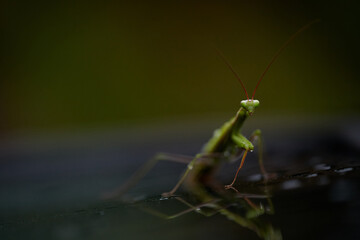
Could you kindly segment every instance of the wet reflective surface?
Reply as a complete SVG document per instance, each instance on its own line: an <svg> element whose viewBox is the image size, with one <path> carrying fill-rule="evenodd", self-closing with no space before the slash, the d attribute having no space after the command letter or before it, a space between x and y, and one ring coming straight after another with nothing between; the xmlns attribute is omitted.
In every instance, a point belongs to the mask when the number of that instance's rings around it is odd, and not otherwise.
<svg viewBox="0 0 360 240"><path fill-rule="evenodd" d="M46 141L49 146L37 149L23 141L22 147L13 152L9 146L2 148L1 191L0 239L7 239L187 239L261 239L254 230L240 224L221 213L203 215L198 211L211 212L211 208L205 205L173 219L166 220L158 216L154 212L170 215L182 212L190 207L175 198L161 199L161 193L169 190L177 180L183 169L184 165L164 162L154 168L148 176L124 197L126 202L100 200L101 196L121 183L154 152L164 149L170 152L179 152L191 155L199 146L208 133L199 133L190 142L186 132L172 139L165 133L155 141L145 138L120 140L114 135L98 136L96 142L87 142L79 139L77 144L72 143L67 146ZM266 144L266 166L272 176L266 186L261 180L255 154L249 157L235 185L239 193L230 192L231 198L226 200L226 209L261 226L271 226L274 232L281 232L282 239L360 239L360 221L358 217L360 210L360 173L359 144L356 140L357 132L347 132L343 129L317 132L313 130L292 133L279 131L275 134L265 128L264 132ZM230 182L238 163L225 165L219 172L217 178L226 185ZM191 194L182 189L177 193L181 198L194 205L200 204ZM255 206L264 206L264 212L250 216L251 206L243 197L248 197ZM274 207L274 215L268 212L269 205L266 196L269 196ZM143 146L141 151L137 150L140 142ZM118 159L133 159L133 162L126 161Z"/></svg>

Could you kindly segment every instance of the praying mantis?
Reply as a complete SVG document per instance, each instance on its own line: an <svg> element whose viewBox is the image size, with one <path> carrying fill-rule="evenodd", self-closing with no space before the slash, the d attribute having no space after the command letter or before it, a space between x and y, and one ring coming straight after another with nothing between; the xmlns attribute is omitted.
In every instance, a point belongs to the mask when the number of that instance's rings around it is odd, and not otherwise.
<svg viewBox="0 0 360 240"><path fill-rule="evenodd" d="M254 143L258 144L259 165L265 184L269 177L265 169L262 156L262 137L261 130L255 130L248 139L240 132L244 123L255 111L260 104L259 100L255 99L255 95L258 88L265 75L284 49L302 32L318 21L317 19L302 27L296 32L283 44L270 61L261 75L258 81L251 98L250 98L242 81L232 66L226 59L222 53L218 51L219 55L238 80L242 87L247 99L240 101L240 107L235 116L214 131L213 135L200 152L194 157L187 157L178 155L163 153L158 154L148 161L137 171L132 175L126 183L112 193L106 196L112 198L120 197L125 193L147 174L156 163L163 160L188 164L187 168L173 188L169 191L161 194L163 198L168 198L173 197L191 208L178 214L165 217L168 218L173 218L188 212L198 210L202 207L206 206L234 221L241 225L249 228L255 231L261 237L266 238L270 235L276 235L280 239L281 235L270 228L260 226L258 222L244 218L228 210L223 200L218 198L227 190L232 189L239 193L234 187L238 174L244 163L248 152L254 151ZM214 180L214 174L222 163L232 161L240 159L240 164L231 183L227 185L223 186ZM201 204L197 206L192 205L175 195L176 191L184 184L190 193L200 200ZM252 204L249 200L250 196L241 197L247 202L248 208L256 211L258 215L264 212L262 209ZM151 210L147 210L157 215L163 215ZM211 187L212 191L207 190ZM216 196L212 193L217 192ZM272 206L272 202L268 203Z"/></svg>
<svg viewBox="0 0 360 240"><path fill-rule="evenodd" d="M264 180L267 180L268 175L264 167L262 156L262 137L261 130L257 129L251 135L249 139L241 134L241 129L244 123L249 117L253 115L255 110L260 104L259 100L254 99L257 90L265 75L284 49L302 32L320 20L316 19L305 25L292 35L280 48L275 54L261 75L250 99L244 84L230 63L226 59L222 53L218 50L219 54L225 63L235 76L241 85L243 89L247 99L241 101L239 109L233 118L226 122L219 128L214 131L213 135L210 139L204 146L201 152L194 157L190 157L164 153L159 153L152 158L130 177L126 183L109 195L109 197L119 197L125 193L147 174L158 161L169 161L189 164L187 168L175 186L168 192L162 194L163 197L169 197L173 196L180 186L185 182L190 186L189 182L198 182L206 173L206 178L209 179L223 162L241 158L240 164L234 177L232 182L224 187L227 189L232 188L237 178L237 176L245 161L246 155L254 150L254 142L257 141L259 146L259 166Z"/></svg>

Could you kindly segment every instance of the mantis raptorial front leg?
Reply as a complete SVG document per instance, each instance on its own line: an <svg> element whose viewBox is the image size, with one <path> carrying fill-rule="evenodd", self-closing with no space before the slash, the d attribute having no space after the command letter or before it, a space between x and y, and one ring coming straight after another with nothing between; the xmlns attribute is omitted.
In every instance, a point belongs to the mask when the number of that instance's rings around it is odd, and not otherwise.
<svg viewBox="0 0 360 240"><path fill-rule="evenodd" d="M263 161L263 139L262 135L261 130L257 129L251 135L249 139L250 139L251 144L253 144L257 143L258 149L258 158L260 169L261 172L264 179L265 187L265 191L267 198L266 196L269 205L269 209L268 213L272 214L274 213L274 209L273 204L270 197L267 186L268 176L269 174L266 172ZM238 192L233 186L233 185L236 181L239 171L242 167L244 163L247 153L250 150L245 150L239 167L231 184L224 187L227 189L232 189ZM246 137L241 136L244 138Z"/></svg>
<svg viewBox="0 0 360 240"><path fill-rule="evenodd" d="M259 162L260 169L262 174L265 181L267 181L267 175L268 175L265 169L263 162L263 144L261 130L257 129L251 134L250 139L251 140L247 140L242 134L234 134L232 137L233 141L237 144L237 146L244 149L243 157L242 158L239 166L233 180L231 184L225 186L226 190L232 188L237 178L238 174L244 163L247 155L248 151L252 151L254 148L254 142L257 140L259 152L258 154Z"/></svg>

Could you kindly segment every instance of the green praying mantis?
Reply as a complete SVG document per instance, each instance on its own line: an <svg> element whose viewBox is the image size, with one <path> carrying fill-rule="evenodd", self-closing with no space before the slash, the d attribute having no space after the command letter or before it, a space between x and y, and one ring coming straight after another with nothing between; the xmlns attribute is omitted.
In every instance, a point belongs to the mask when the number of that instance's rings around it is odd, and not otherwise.
<svg viewBox="0 0 360 240"><path fill-rule="evenodd" d="M213 135L210 139L204 146L201 152L194 157L187 157L178 155L163 153L158 154L146 163L130 177L128 181L115 191L106 197L115 198L120 197L136 184L140 180L146 175L156 163L163 160L188 164L187 168L173 188L168 192L162 194L163 199L173 197L190 207L189 209L177 214L170 216L166 216L166 218L173 218L191 211L196 211L208 215L203 212L198 210L202 207L212 208L214 213L219 213L243 226L250 228L263 238L280 239L282 236L271 227L265 227L257 221L248 219L232 212L227 209L228 202L218 198L227 190L232 189L239 193L234 187L238 174L244 163L248 152L254 151L254 143L258 144L259 165L265 184L270 176L265 169L262 156L262 135L259 129L254 131L248 139L240 132L244 123L254 112L260 104L259 100L255 99L255 95L258 88L265 75L284 49L302 32L319 20L314 20L301 28L290 37L275 54L260 77L251 98L250 98L242 81L233 68L220 51L218 53L240 83L247 98L240 102L240 107L235 116L225 123L218 129L214 131ZM214 174L222 163L232 161L240 159L240 164L231 183L224 186L218 183L214 179ZM175 195L176 191L184 184L188 191L201 201L196 207ZM265 211L261 208L256 206L249 200L250 196L242 196L250 212L255 211L255 215L260 215ZM147 210L157 215L164 216L152 210ZM269 204L272 208L272 204L268 197Z"/></svg>
<svg viewBox="0 0 360 240"><path fill-rule="evenodd" d="M260 77L251 98L250 99L244 84L233 68L220 51L218 53L240 83L243 89L247 99L240 101L240 107L235 116L223 124L220 128L215 130L212 137L204 146L201 152L194 157L187 157L178 155L163 153L158 154L151 159L129 178L127 182L108 196L115 197L120 197L144 177L149 170L158 162L162 160L183 163L188 163L187 168L175 186L168 192L162 194L163 197L171 197L183 183L196 182L206 174L207 179L212 176L222 162L239 159L242 154L240 164L233 180L229 185L225 185L225 189L232 188L237 178L237 176L244 163L248 152L254 151L254 142L258 141L259 149L259 163L261 172L265 181L269 177L264 167L262 156L262 139L261 130L255 130L248 139L241 133L241 129L245 121L251 116L260 104L259 100L254 99L257 90L265 75L284 49L302 32L320 20L316 19L302 27L287 40L275 54ZM185 184L189 186L194 184Z"/></svg>

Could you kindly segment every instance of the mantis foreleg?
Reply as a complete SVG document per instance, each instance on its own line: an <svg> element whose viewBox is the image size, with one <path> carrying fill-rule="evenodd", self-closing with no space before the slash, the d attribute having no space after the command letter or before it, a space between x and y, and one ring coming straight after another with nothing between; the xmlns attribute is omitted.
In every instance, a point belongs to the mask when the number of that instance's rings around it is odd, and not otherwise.
<svg viewBox="0 0 360 240"><path fill-rule="evenodd" d="M244 153L239 166L232 182L230 185L226 185L225 188L228 189L232 188L232 187L236 180L240 169L241 169L243 165L248 152L248 151L252 151L254 148L253 143L257 140L258 145L259 149L259 161L260 169L265 181L267 181L267 173L264 167L263 160L263 150L262 137L261 130L257 129L251 134L250 139L251 140L247 140L242 134L235 134L231 137L237 146L244 149Z"/></svg>

